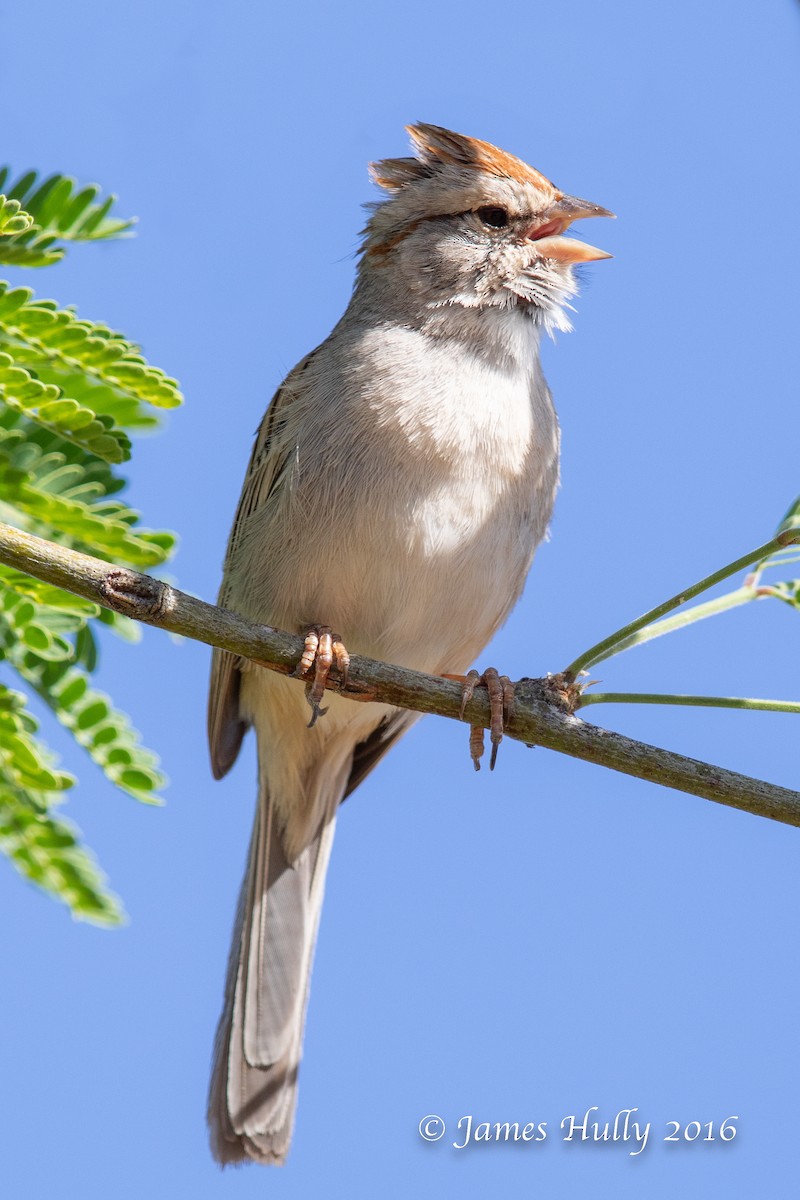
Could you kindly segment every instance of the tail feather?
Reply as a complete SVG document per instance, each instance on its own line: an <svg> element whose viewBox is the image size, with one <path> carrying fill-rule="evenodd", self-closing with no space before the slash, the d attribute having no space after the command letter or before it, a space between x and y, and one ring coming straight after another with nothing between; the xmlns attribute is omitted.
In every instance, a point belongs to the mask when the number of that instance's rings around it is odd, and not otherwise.
<svg viewBox="0 0 800 1200"><path fill-rule="evenodd" d="M294 862L287 862L277 827L274 804L262 793L258 805L247 870L241 891L229 963L224 1006L217 1033L208 1108L212 1153L221 1164L251 1160L278 1164L284 1162L292 1133L310 974L335 823L333 812Z"/></svg>
<svg viewBox="0 0 800 1200"><path fill-rule="evenodd" d="M279 1061L287 1052L293 1040L297 1020L298 994L304 985L303 966L309 922L309 851L305 851L293 867L287 862L278 837L274 835L274 809L270 806L254 832L257 848L251 902L249 906L249 935L243 942L240 963L242 978L237 981L237 996L242 1017L245 1058L251 1065L266 1067ZM244 1012L256 1015L256 1019L244 1020Z"/></svg>

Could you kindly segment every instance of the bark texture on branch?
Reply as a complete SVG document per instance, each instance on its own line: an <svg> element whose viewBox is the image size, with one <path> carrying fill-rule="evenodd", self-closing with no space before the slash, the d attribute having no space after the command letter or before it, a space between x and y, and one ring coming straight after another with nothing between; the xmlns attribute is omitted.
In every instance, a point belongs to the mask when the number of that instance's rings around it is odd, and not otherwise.
<svg viewBox="0 0 800 1200"><path fill-rule="evenodd" d="M236 614L207 603L151 577L107 563L0 523L0 562L142 622L207 643L289 675L295 669L303 649L302 637L248 621ZM506 726L506 735L531 745L538 745L630 775L789 824L800 826L800 793L643 743L590 724L571 714L567 697L557 678L517 682L514 713ZM416 711L460 719L461 686L455 681L352 655L346 696L357 701L380 701ZM490 718L488 695L478 689L464 710L463 721L489 728Z"/></svg>

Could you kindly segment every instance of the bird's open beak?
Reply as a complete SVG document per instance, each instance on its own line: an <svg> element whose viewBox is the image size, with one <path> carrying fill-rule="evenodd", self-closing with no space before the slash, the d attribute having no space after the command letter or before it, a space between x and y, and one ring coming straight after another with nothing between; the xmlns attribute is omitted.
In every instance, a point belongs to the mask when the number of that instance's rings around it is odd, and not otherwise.
<svg viewBox="0 0 800 1200"><path fill-rule="evenodd" d="M569 263L579 263L613 257L609 253L572 238L562 236L574 220L592 217L606 217L613 218L615 214L602 207L572 196L562 195L558 201L524 231L526 239L537 243L536 250L543 257Z"/></svg>

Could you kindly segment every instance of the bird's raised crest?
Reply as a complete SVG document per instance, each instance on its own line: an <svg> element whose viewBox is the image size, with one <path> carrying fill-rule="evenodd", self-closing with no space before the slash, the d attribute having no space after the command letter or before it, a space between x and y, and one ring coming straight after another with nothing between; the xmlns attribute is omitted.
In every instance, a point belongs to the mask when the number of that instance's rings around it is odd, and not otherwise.
<svg viewBox="0 0 800 1200"><path fill-rule="evenodd" d="M552 191L554 186L547 178L520 159L485 141L456 133L439 126L420 122L406 127L417 158L398 158L386 159L370 164L371 176L377 184L391 192L396 192L409 184L431 176L441 167L452 166L479 171L501 178L507 178Z"/></svg>

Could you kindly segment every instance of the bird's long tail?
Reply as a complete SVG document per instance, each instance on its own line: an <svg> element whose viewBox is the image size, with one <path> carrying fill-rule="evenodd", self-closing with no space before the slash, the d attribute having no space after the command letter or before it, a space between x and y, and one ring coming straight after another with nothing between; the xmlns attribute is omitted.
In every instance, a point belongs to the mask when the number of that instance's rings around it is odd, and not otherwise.
<svg viewBox="0 0 800 1200"><path fill-rule="evenodd" d="M331 814L295 861L289 864L283 851L275 808L262 783L245 878L241 890L227 976L224 1007L217 1032L208 1108L212 1153L222 1165L250 1160L281 1165L288 1151L294 1119L299 1066L311 968L323 896L325 877L334 833L335 812Z"/></svg>

